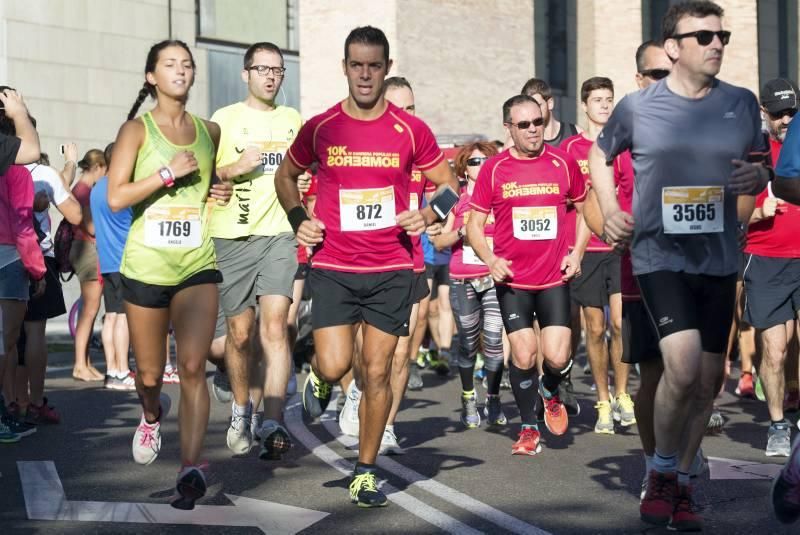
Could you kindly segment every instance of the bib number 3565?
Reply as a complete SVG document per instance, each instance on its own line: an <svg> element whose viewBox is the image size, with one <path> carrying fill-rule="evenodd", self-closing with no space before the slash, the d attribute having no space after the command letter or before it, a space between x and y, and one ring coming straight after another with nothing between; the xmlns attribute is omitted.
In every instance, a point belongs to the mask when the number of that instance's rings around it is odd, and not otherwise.
<svg viewBox="0 0 800 535"><path fill-rule="evenodd" d="M662 221L665 234L697 234L722 232L724 228L724 203L723 199L724 191L721 186L701 186L697 187L665 187L662 191Z"/></svg>

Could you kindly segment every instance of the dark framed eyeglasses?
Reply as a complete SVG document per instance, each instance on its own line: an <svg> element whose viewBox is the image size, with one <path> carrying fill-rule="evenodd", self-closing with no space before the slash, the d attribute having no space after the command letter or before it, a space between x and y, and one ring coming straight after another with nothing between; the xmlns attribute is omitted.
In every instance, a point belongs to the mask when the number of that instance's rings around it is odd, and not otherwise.
<svg viewBox="0 0 800 535"><path fill-rule="evenodd" d="M655 80L660 80L668 76L670 72L668 69L649 69L643 70L638 72L643 76L649 77Z"/></svg>
<svg viewBox="0 0 800 535"><path fill-rule="evenodd" d="M780 120L787 116L791 119L797 114L798 110L795 108L789 108L775 113L767 112L771 120Z"/></svg>
<svg viewBox="0 0 800 535"><path fill-rule="evenodd" d="M244 69L250 71L255 71L261 76L267 76L271 71L275 77L283 77L285 73L286 69L285 67L273 67L265 65L253 65Z"/></svg>
<svg viewBox="0 0 800 535"><path fill-rule="evenodd" d="M488 160L488 158L486 157L475 157L467 159L466 164L469 167L473 167L482 165L484 162Z"/></svg>
<svg viewBox="0 0 800 535"><path fill-rule="evenodd" d="M514 126L520 130L525 130L529 129L532 124L535 127L540 127L544 125L544 118L540 117L530 121L522 121L515 123L509 121L507 124Z"/></svg>
<svg viewBox="0 0 800 535"><path fill-rule="evenodd" d="M731 32L722 30L716 32L708 30L700 30L698 31L690 32L671 36L672 39L681 39L691 37L695 37L699 45L704 46L711 44L715 35L719 38L724 47L730 43Z"/></svg>

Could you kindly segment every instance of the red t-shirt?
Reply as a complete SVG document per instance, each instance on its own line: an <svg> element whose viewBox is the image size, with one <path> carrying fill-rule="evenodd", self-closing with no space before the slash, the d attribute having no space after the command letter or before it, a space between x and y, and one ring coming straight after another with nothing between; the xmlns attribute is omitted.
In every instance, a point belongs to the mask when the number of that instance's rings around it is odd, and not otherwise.
<svg viewBox="0 0 800 535"><path fill-rule="evenodd" d="M790 203L783 204L773 217L762 220L749 226L747 240L746 253L775 258L800 258L800 241L797 236L800 229L800 207ZM773 162L777 162L782 143L770 138L771 153ZM766 198L772 195L771 183L768 188L761 192L756 198L756 207L762 207Z"/></svg>
<svg viewBox="0 0 800 535"><path fill-rule="evenodd" d="M307 169L314 160L319 161L317 201L314 215L325 224L324 241L315 247L312 267L347 272L382 272L412 269L411 240L405 231L396 224L396 215L408 210L410 197L410 179L413 164L423 171L433 168L444 159L429 126L388 102L385 112L374 120L359 120L347 115L339 103L305 123L287 153L297 167Z"/></svg>
<svg viewBox="0 0 800 535"><path fill-rule="evenodd" d="M490 270L477 256L472 248L464 245L463 240L458 240L451 248L452 253L450 261L450 277L457 279L466 279L479 278L490 274ZM459 201L453 210L454 218L453 230L461 228L466 229L471 209L470 203L471 196L464 187L462 191ZM493 248L494 224L494 217L491 212L488 216L484 230L489 245Z"/></svg>
<svg viewBox="0 0 800 535"><path fill-rule="evenodd" d="M494 254L512 262L510 268L514 275L501 283L516 288L535 290L563 285L561 267L562 259L568 254L569 238L564 230L567 202L582 202L586 194L586 186L575 159L563 151L544 145L540 155L532 159L519 159L507 150L489 159L481 169L472 195L471 207L486 214L495 213Z"/></svg>
<svg viewBox="0 0 800 535"><path fill-rule="evenodd" d="M411 177L409 207L410 210L419 210L422 204L423 196L428 187L429 183L420 170L413 167ZM412 252L413 269L415 273L425 273L424 253L421 241L421 235L416 236L411 236Z"/></svg>
<svg viewBox="0 0 800 535"><path fill-rule="evenodd" d="M634 172L630 152L626 151L618 156L614 162L614 168L616 180L618 202L621 209L628 213L632 213L632 206L634 186ZM640 291L633 272L630 251L626 251L622 256L621 261L621 292L623 301L635 301L641 299Z"/></svg>
<svg viewBox="0 0 800 535"><path fill-rule="evenodd" d="M317 192L317 180L315 174L311 179L309 190L303 194L303 204L306 205L308 197L316 196ZM297 253L297 259L299 264L303 264L308 263L308 253L306 247L298 244Z"/></svg>

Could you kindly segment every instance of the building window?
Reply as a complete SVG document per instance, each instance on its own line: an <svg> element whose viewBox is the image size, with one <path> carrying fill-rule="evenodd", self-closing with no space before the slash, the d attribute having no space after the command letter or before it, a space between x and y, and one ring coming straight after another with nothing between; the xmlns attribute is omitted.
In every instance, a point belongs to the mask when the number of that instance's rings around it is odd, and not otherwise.
<svg viewBox="0 0 800 535"><path fill-rule="evenodd" d="M798 0L759 0L757 5L759 72L759 87L763 86L768 80L775 78L789 78L797 83L798 69L798 21L797 17L798 9Z"/></svg>
<svg viewBox="0 0 800 535"><path fill-rule="evenodd" d="M662 41L662 22L665 14L672 5L678 3L682 0L642 0L641 4L642 22L642 42L650 40L658 41Z"/></svg>
<svg viewBox="0 0 800 535"><path fill-rule="evenodd" d="M548 82L556 99L556 106L559 118L571 122L575 122L576 110L574 104L576 90L577 6L577 0L534 0L535 58L535 76Z"/></svg>

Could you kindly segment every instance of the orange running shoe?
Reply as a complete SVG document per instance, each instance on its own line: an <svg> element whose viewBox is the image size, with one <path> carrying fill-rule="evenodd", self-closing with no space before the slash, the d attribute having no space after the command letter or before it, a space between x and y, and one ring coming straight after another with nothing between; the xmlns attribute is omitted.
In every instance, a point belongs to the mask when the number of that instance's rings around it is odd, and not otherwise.
<svg viewBox="0 0 800 535"><path fill-rule="evenodd" d="M544 407L544 416L545 424L548 430L555 435L562 435L567 431L568 425L568 416L564 405L557 394L553 394L548 398L544 392L543 386L540 383L539 391Z"/></svg>
<svg viewBox="0 0 800 535"><path fill-rule="evenodd" d="M512 455L526 455L533 456L540 452L542 448L540 442L540 433L536 427L524 425L520 431L518 440L512 447Z"/></svg>

